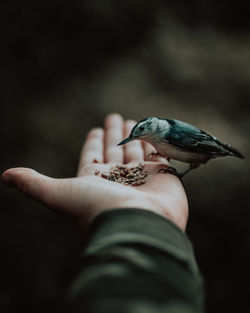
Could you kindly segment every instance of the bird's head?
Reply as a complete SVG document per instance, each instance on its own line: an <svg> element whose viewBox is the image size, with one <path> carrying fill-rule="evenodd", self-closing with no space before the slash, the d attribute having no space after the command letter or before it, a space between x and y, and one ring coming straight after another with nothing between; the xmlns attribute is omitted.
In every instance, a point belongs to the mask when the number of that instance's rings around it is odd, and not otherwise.
<svg viewBox="0 0 250 313"><path fill-rule="evenodd" d="M118 145L122 145L134 140L146 140L150 138L157 130L158 118L154 117L149 117L140 121L133 127L129 136L129 137L120 142Z"/></svg>

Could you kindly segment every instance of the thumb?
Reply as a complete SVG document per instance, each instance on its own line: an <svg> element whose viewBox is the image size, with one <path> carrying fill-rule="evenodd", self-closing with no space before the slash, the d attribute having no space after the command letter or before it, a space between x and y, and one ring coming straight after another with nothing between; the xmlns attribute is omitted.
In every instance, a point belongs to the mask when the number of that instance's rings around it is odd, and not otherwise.
<svg viewBox="0 0 250 313"><path fill-rule="evenodd" d="M78 195L83 193L79 189L78 178L56 179L43 175L32 169L26 168L13 168L5 171L2 175L2 180L4 184L10 187L16 187L25 194L35 200L64 215L83 228L85 227L88 220L87 211L83 210L84 206L80 199L78 199ZM78 219L79 215L81 216L81 220Z"/></svg>
<svg viewBox="0 0 250 313"><path fill-rule="evenodd" d="M41 174L32 169L28 168L24 168L20 167L21 168L14 168L6 170L2 175L2 180L5 185L11 187L16 187L22 192L29 197L33 198L33 199L51 207L53 207L55 202L59 201L60 197L60 193L63 193L63 185L60 179L54 179L47 176Z"/></svg>

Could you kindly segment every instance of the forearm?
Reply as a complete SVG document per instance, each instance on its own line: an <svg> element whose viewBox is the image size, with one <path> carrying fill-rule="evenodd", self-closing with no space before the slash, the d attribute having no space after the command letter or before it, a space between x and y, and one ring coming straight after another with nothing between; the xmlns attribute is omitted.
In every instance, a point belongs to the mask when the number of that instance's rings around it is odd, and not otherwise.
<svg viewBox="0 0 250 313"><path fill-rule="evenodd" d="M95 219L90 230L88 244L84 253L82 269L70 292L72 312L99 313L166 312L190 313L203 312L203 297L202 280L195 261L191 244L185 235L173 224L161 216L144 210L130 209L117 209L101 214Z"/></svg>

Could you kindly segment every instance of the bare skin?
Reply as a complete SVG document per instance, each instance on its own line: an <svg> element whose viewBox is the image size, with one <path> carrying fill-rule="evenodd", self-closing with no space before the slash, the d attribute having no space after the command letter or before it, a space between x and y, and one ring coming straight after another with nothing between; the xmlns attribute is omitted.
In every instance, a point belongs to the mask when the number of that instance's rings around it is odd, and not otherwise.
<svg viewBox="0 0 250 313"><path fill-rule="evenodd" d="M30 168L12 168L5 171L2 175L3 182L8 186L14 186L33 199L44 204L53 210L68 217L85 232L96 215L106 210L121 208L132 208L145 209L161 215L176 224L181 230L185 231L188 217L188 205L186 195L181 182L177 177L159 170L169 168L168 161L160 156L148 162L148 157L155 149L146 142L135 141L123 146L116 146L120 141L128 136L135 122L131 121L124 122L121 116L117 114L111 114L106 117L104 129L100 128L94 128L87 135L80 157L79 165L76 177L63 179L56 179L45 176ZM109 172L110 168L119 164L126 164L130 166L136 166L143 163L148 174L145 184L138 186L127 186L116 183L95 175L96 170L103 172Z"/></svg>

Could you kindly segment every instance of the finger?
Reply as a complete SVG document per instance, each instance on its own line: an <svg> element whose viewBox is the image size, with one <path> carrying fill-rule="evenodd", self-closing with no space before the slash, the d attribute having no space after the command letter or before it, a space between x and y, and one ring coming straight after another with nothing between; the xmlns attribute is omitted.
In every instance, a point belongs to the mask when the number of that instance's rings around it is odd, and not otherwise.
<svg viewBox="0 0 250 313"><path fill-rule="evenodd" d="M27 168L13 168L6 171L2 174L2 180L4 184L10 187L16 187L25 194L30 197L36 200L46 204L46 200L49 196L51 192L53 179L49 177L43 175L31 169Z"/></svg>
<svg viewBox="0 0 250 313"><path fill-rule="evenodd" d="M79 192L79 185L78 178L60 179L54 179L47 176L41 174L31 169L27 168L15 168L5 171L2 175L2 179L4 183L8 186L16 187L22 192L29 197L41 203L58 212L68 216L70 218L74 219L79 212L79 206L82 210L82 203L79 204L78 198Z"/></svg>
<svg viewBox="0 0 250 313"><path fill-rule="evenodd" d="M88 134L85 143L84 143L80 157L78 172L81 170L84 165L95 162L102 163L103 161L103 157L104 137L104 132L102 128L93 128Z"/></svg>
<svg viewBox="0 0 250 313"><path fill-rule="evenodd" d="M141 142L136 140L124 145L124 155L125 163L136 162L142 162L144 159L144 152L142 147ZM136 123L135 121L129 120L124 123L124 136L126 139L129 135L131 131L131 130Z"/></svg>
<svg viewBox="0 0 250 313"><path fill-rule="evenodd" d="M165 162L168 163L167 159L159 155L154 155L152 159L152 154L157 153L156 149L150 144L148 142L144 141L143 140L142 144L144 152L144 160L147 161Z"/></svg>
<svg viewBox="0 0 250 313"><path fill-rule="evenodd" d="M122 117L118 114L112 114L108 115L105 121L105 162L123 163L123 149L121 146L117 146L117 145L123 138L123 121Z"/></svg>

